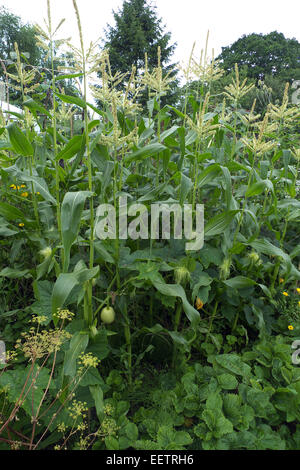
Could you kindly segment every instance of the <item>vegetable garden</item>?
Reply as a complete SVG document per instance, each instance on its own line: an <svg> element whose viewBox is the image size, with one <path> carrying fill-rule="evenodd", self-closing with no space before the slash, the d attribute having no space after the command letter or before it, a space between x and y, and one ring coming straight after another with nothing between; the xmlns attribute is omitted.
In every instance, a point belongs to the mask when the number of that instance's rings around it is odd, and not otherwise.
<svg viewBox="0 0 300 470"><path fill-rule="evenodd" d="M74 0L81 47L70 46L74 60L72 69L56 71L55 56L59 29L52 26L49 1L47 29L37 28L38 44L47 52L51 65L51 81L41 82L23 59L16 43L15 73L6 72L22 97L23 109L18 113L1 113L0 144L0 339L7 350L0 363L0 449L115 450L229 450L300 449L300 371L297 351L300 332L299 149L300 107L288 101L288 83L280 104L270 104L263 115L242 108L239 101L254 87L240 78L237 66L232 83L223 90L223 102L217 102L210 86L223 75L221 65L203 55L199 63L192 54L183 72L187 83L177 104L168 104L166 96L173 76L162 74L159 49L157 67L140 75L133 69L127 74L112 75L107 51L98 52L95 44L85 50L77 6ZM200 250L186 251L186 239L98 238L96 229L98 221L97 209L102 203L114 206L119 217L118 198L126 196L129 204L189 204L194 214L198 203L204 205L204 244ZM77 80L82 88L72 95L64 93L61 84L65 80ZM92 86L93 73L101 72L101 85ZM89 86L98 104L89 103ZM197 87L188 87L197 80Z"/></svg>

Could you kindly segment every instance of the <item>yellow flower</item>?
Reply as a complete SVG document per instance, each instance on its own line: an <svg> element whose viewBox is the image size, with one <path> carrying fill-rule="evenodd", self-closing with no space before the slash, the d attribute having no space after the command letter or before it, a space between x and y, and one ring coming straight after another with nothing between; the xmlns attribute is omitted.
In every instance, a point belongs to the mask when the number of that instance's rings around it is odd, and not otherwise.
<svg viewBox="0 0 300 470"><path fill-rule="evenodd" d="M100 363L99 359L90 352L85 354L83 352L79 357L79 362L81 366L81 368L87 368L92 367L96 368L99 364Z"/></svg>
<svg viewBox="0 0 300 470"><path fill-rule="evenodd" d="M300 308L300 301L298 301L298 305Z"/></svg>
<svg viewBox="0 0 300 470"><path fill-rule="evenodd" d="M284 291L283 294L283 295L287 297L288 296L290 295L288 293Z"/></svg>
<svg viewBox="0 0 300 470"><path fill-rule="evenodd" d="M296 288L297 293L300 294L300 288Z"/></svg>
<svg viewBox="0 0 300 470"><path fill-rule="evenodd" d="M288 328L289 330L293 330L295 328L291 325L289 325Z"/></svg>
<svg viewBox="0 0 300 470"><path fill-rule="evenodd" d="M15 190L16 189L16 185L15 184L11 184L13 185L10 185L10 189L11 188Z"/></svg>
<svg viewBox="0 0 300 470"><path fill-rule="evenodd" d="M17 186L18 191L20 188L20 186Z"/></svg>
<svg viewBox="0 0 300 470"><path fill-rule="evenodd" d="M284 281L283 277L282 279L281 277L279 280L280 283L283 283Z"/></svg>
<svg viewBox="0 0 300 470"><path fill-rule="evenodd" d="M19 227L24 227L24 223L19 223Z"/></svg>
<svg viewBox="0 0 300 470"><path fill-rule="evenodd" d="M198 296L196 299L195 305L197 310L198 310L202 309L204 304L200 298Z"/></svg>
<svg viewBox="0 0 300 470"><path fill-rule="evenodd" d="M26 197L24 198L28 197L28 192L25 192L21 194L21 197Z"/></svg>
<svg viewBox="0 0 300 470"><path fill-rule="evenodd" d="M26 188L26 184L25 186L24 184L19 187L21 188Z"/></svg>
<svg viewBox="0 0 300 470"><path fill-rule="evenodd" d="M40 192L36 192L37 195L40 195Z"/></svg>

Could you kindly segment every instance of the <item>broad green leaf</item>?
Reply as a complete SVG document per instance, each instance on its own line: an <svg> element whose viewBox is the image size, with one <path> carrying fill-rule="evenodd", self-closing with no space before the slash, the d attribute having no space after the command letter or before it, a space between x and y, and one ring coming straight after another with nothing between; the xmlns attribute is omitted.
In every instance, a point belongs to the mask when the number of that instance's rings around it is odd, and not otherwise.
<svg viewBox="0 0 300 470"><path fill-rule="evenodd" d="M160 282L154 281L152 283L157 290L163 294L167 296L178 297L182 300L183 308L190 322L194 326L199 322L200 318L199 312L189 303L186 297L186 294L182 286L178 284L167 284Z"/></svg>
<svg viewBox="0 0 300 470"><path fill-rule="evenodd" d="M233 375L224 373L217 376L217 379L220 386L225 390L231 390L236 389L238 385L238 381L237 380Z"/></svg>
<svg viewBox="0 0 300 470"><path fill-rule="evenodd" d="M75 73L73 74L67 74L59 75L55 77L55 81L70 79L79 77L83 76L83 73Z"/></svg>
<svg viewBox="0 0 300 470"><path fill-rule="evenodd" d="M178 127L179 126L175 125L173 126L169 129L165 130L167 131L162 132L160 137L161 141L162 141L172 134L177 131Z"/></svg>
<svg viewBox="0 0 300 470"><path fill-rule="evenodd" d="M57 204L55 199L51 194L47 185L44 179L40 177L34 176L24 175L26 174L21 173L22 177L20 178L24 181L28 181L33 183L34 190L35 192L39 192L40 194L45 200L50 202L55 205Z"/></svg>
<svg viewBox="0 0 300 470"><path fill-rule="evenodd" d="M0 271L0 277L4 277L12 279L17 279L22 278L27 279L32 277L29 270L28 269L22 270L6 267Z"/></svg>
<svg viewBox="0 0 300 470"><path fill-rule="evenodd" d="M100 386L101 385L93 385L89 387L90 391L95 403L96 413L100 423L101 423L105 415L104 414L104 403L103 392Z"/></svg>
<svg viewBox="0 0 300 470"><path fill-rule="evenodd" d="M190 191L193 186L191 179L182 173L181 176L180 195L180 203L181 205L185 203L188 195Z"/></svg>
<svg viewBox="0 0 300 470"><path fill-rule="evenodd" d="M25 119L24 115L23 115L20 113L15 112L6 110L4 110L3 113L15 116L16 117L21 121L24 121Z"/></svg>
<svg viewBox="0 0 300 470"><path fill-rule="evenodd" d="M242 361L241 357L236 354L224 354L220 355L215 355L215 360L217 363L219 365L236 375L244 376L245 377L249 377L251 373L251 368L249 365Z"/></svg>
<svg viewBox="0 0 300 470"><path fill-rule="evenodd" d="M235 215L240 211L236 210L230 210L232 211L227 211L220 214L219 214L211 219L207 224L206 222L204 229L205 237L209 237L217 235L224 232L225 230L230 224Z"/></svg>
<svg viewBox="0 0 300 470"><path fill-rule="evenodd" d="M32 145L30 143L25 135L15 123L13 123L7 126L7 127L11 144L16 152L24 156L32 156L34 152Z"/></svg>
<svg viewBox="0 0 300 470"><path fill-rule="evenodd" d="M76 362L79 355L84 352L88 344L89 339L89 335L82 332L76 332L71 339L70 344L69 350L66 351L65 355L64 366L63 370L65 375L72 377L74 377L76 373Z"/></svg>
<svg viewBox="0 0 300 470"><path fill-rule="evenodd" d="M154 143L146 146L141 149L138 150L133 153L129 154L125 159L126 162L129 163L133 161L139 161L158 153L161 152L167 148L167 147L159 143Z"/></svg>
<svg viewBox="0 0 300 470"><path fill-rule="evenodd" d="M1 389L5 387L6 391L6 400L14 405L23 393L24 400L21 406L29 416L35 415L35 414L42 399L46 388L48 384L50 371L45 367L39 367L35 364L31 373L29 376L31 366L23 367L18 366L12 370L7 370L2 374L0 374L0 385ZM34 377L36 381L34 390L32 387ZM35 393L32 393L33 389Z"/></svg>
<svg viewBox="0 0 300 470"><path fill-rule="evenodd" d="M0 150L9 150L9 151L13 150L13 148L10 142L6 141L3 140L3 142L1 139L0 144Z"/></svg>
<svg viewBox="0 0 300 470"><path fill-rule="evenodd" d="M223 283L230 287L237 289L241 289L249 287L255 285L256 283L255 281L247 277L241 276L236 276L236 277L223 281Z"/></svg>
<svg viewBox="0 0 300 470"><path fill-rule="evenodd" d="M15 207L7 203L2 202L1 204L0 202L0 215L4 217L7 220L11 221L15 221L19 219L21 220L25 220L24 214L22 211Z"/></svg>
<svg viewBox="0 0 300 470"><path fill-rule="evenodd" d="M138 436L138 429L136 425L132 422L130 422L125 426L124 431L129 440L130 440L134 443L137 440Z"/></svg>
<svg viewBox="0 0 300 470"><path fill-rule="evenodd" d="M271 194L274 194L274 190L273 183L269 180L260 180L262 181L258 181L252 184L245 194L245 197L249 197L258 195L262 193L265 189L267 189L273 193Z"/></svg>
<svg viewBox="0 0 300 470"><path fill-rule="evenodd" d="M62 101L67 103L74 104L84 109L85 109L87 105L85 101L78 97L71 96L55 92L55 93Z"/></svg>
<svg viewBox="0 0 300 470"><path fill-rule="evenodd" d="M97 266L92 269L83 268L78 270L74 269L74 272L70 273L61 273L58 277L55 283L52 294L52 316L56 313L58 309L62 307L66 301L69 295L75 286L79 284L80 285L96 276L99 270L99 266Z"/></svg>
<svg viewBox="0 0 300 470"><path fill-rule="evenodd" d="M36 176L30 176L29 174L22 171L15 165L2 169L6 172L12 176L20 181L27 182L33 182L33 187L35 192L39 192L42 197L47 201L51 202L52 204L56 205L56 201L49 191L48 187L44 179L40 177Z"/></svg>
<svg viewBox="0 0 300 470"><path fill-rule="evenodd" d="M81 216L84 206L87 197L89 197L94 193L87 191L80 191L76 192L70 192L66 193L62 203L61 210L61 217L62 225L61 227L62 239L64 250L64 271L66 272L68 269L70 258L70 253L71 247L73 243L76 239L78 235L81 220Z"/></svg>
<svg viewBox="0 0 300 470"><path fill-rule="evenodd" d="M111 436L106 436L104 440L105 440L105 445L107 450L118 450L120 449L118 440L115 437Z"/></svg>
<svg viewBox="0 0 300 470"><path fill-rule="evenodd" d="M216 176L218 176L221 170L221 169L220 165L215 163L207 167L200 175L198 179L197 186L199 188L203 187L205 185L215 180Z"/></svg>
<svg viewBox="0 0 300 470"><path fill-rule="evenodd" d="M224 182L225 190L226 203L227 209L230 209L230 205L232 198L232 192L231 175L228 169L228 168L221 166L221 169L223 173L223 178Z"/></svg>
<svg viewBox="0 0 300 470"><path fill-rule="evenodd" d="M81 148L82 144L82 136L75 135L72 139L69 140L69 141L61 151L57 154L56 159L57 160L58 160L62 159L67 160L71 158L76 154L78 153Z"/></svg>
<svg viewBox="0 0 300 470"><path fill-rule="evenodd" d="M264 254L271 256L276 256L282 258L287 264L291 264L291 260L289 256L283 250L278 247L277 247L270 242L266 239L260 239L250 243L250 246L254 248L257 251Z"/></svg>
<svg viewBox="0 0 300 470"><path fill-rule="evenodd" d="M0 237L9 237L14 235L18 233L17 231L12 230L7 227L7 225L4 225L0 226Z"/></svg>
<svg viewBox="0 0 300 470"><path fill-rule="evenodd" d="M37 111L41 114L46 115L50 118L52 117L50 113L48 112L46 108L44 108L41 104L30 98L29 100L24 101L23 105L29 108L31 112L32 112L35 116Z"/></svg>

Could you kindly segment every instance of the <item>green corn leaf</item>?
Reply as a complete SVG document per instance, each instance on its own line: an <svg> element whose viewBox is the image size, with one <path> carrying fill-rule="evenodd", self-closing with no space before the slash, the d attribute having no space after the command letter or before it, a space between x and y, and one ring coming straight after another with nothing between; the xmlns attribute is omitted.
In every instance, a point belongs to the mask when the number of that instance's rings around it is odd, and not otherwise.
<svg viewBox="0 0 300 470"><path fill-rule="evenodd" d="M25 156L32 156L34 152L33 148L31 144L28 140L27 138L17 125L13 123L9 125L8 124L7 129L9 134L9 138L12 145L14 149L17 153L22 155Z"/></svg>
<svg viewBox="0 0 300 470"><path fill-rule="evenodd" d="M228 286L236 289L240 289L250 287L256 284L257 283L253 280L247 277L241 276L236 276L236 277L223 281L224 284Z"/></svg>
<svg viewBox="0 0 300 470"><path fill-rule="evenodd" d="M55 93L62 101L67 103L74 104L77 106L82 108L85 109L87 105L85 101L78 97L71 96L55 92Z"/></svg>
<svg viewBox="0 0 300 470"><path fill-rule="evenodd" d="M211 219L205 226L204 229L205 237L209 237L217 235L224 232L224 231L230 224L235 215L240 211L238 210L234 210L230 211L227 211L223 213L219 214Z"/></svg>
<svg viewBox="0 0 300 470"><path fill-rule="evenodd" d="M79 331L74 334L70 342L70 349L66 352L65 357L63 369L64 375L71 376L69 377L74 377L76 373L76 362L80 354L85 351L88 344L89 339L89 335L83 332Z"/></svg>
<svg viewBox="0 0 300 470"><path fill-rule="evenodd" d="M57 160L58 160L62 159L67 160L71 158L80 151L82 144L83 139L82 136L75 135L72 139L69 140L69 141L61 151L57 154L56 159Z"/></svg>
<svg viewBox="0 0 300 470"><path fill-rule="evenodd" d="M24 220L25 220L24 213L19 209L7 203L0 203L0 215L4 217L7 220L12 221L16 221L17 219Z"/></svg>
<svg viewBox="0 0 300 470"><path fill-rule="evenodd" d="M52 117L50 113L48 112L46 108L45 108L40 104L36 102L36 101L32 99L28 99L22 104L25 106L29 108L32 113L36 116L36 113L39 112L39 113L47 116L50 118Z"/></svg>
<svg viewBox="0 0 300 470"><path fill-rule="evenodd" d="M125 159L126 162L129 163L133 161L139 161L158 153L161 152L167 148L167 147L159 143L155 143L147 145L143 148L136 151L127 156Z"/></svg>
<svg viewBox="0 0 300 470"><path fill-rule="evenodd" d="M83 267L76 270L76 266L72 273L61 273L58 277L55 283L52 294L52 312L55 320L55 315L58 309L62 307L66 303L67 299L74 287L78 285L83 285L87 281L93 278L97 275L99 270L99 266L90 269Z"/></svg>
<svg viewBox="0 0 300 470"><path fill-rule="evenodd" d="M267 189L273 193L271 194L274 194L274 190L273 183L269 180L260 180L262 181L258 181L252 184L245 194L245 197L249 197L258 195L262 193L265 189Z"/></svg>

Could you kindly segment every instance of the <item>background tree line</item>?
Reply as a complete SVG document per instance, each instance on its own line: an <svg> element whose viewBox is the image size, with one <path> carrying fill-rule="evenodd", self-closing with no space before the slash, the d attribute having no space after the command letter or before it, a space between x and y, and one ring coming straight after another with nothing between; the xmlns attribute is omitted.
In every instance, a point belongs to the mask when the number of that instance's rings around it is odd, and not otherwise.
<svg viewBox="0 0 300 470"><path fill-rule="evenodd" d="M216 58L225 72L221 79L212 84L211 92L219 97L219 91L224 89L225 85L229 84L234 74L235 63L238 63L241 81L248 76L248 83L253 83L257 86L242 100L242 104L245 109L250 109L255 98L257 99L256 112L264 112L269 101L275 103L281 101L286 81L291 84L295 80L300 80L300 43L295 39L285 38L282 33L275 31L265 35L255 33L243 36L229 46L222 47L222 53ZM178 64L173 64L171 58L177 45L171 42L171 33L167 32L162 20L157 16L156 8L147 0L124 0L122 8L113 12L115 25L107 25L102 43L98 47L108 49L109 53L111 70L114 75L118 71L122 73L130 72L133 65L138 76L145 67L145 54L147 54L148 65L150 72L157 66L157 52L159 46L161 51L161 65L165 74L171 72L174 78L173 82L167 97L169 103L174 103L182 98L185 93L185 86L180 84L178 77ZM41 77L45 78L50 67L45 56L45 52L36 45L35 36L36 32L34 26L22 23L21 19L1 6L0 11L0 79L5 81L5 72L13 70L15 61L14 54L14 43L17 42L21 53L26 53L30 56L22 55L22 59L38 71L37 80ZM57 50L57 66L71 62L71 57ZM68 94L76 93L69 80L60 85L68 88ZM17 103L20 99L20 95L12 92L11 99ZM49 99L49 93L44 89L44 99ZM140 98L144 103L148 97L144 94ZM191 88L199 88L196 80ZM219 101L223 99L220 93Z"/></svg>

